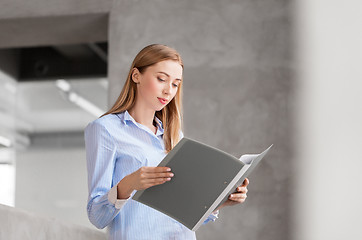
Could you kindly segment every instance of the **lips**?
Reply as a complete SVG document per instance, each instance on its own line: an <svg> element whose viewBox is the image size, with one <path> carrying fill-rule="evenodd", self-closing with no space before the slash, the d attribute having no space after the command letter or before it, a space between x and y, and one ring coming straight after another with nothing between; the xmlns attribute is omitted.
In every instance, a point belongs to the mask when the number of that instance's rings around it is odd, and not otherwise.
<svg viewBox="0 0 362 240"><path fill-rule="evenodd" d="M166 99L162 98L158 98L159 100L162 104L165 104L169 101Z"/></svg>

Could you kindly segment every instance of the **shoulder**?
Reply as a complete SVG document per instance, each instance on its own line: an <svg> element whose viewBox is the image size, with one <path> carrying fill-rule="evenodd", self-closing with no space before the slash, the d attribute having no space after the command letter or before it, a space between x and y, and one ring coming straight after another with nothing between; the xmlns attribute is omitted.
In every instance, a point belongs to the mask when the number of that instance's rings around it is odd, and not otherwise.
<svg viewBox="0 0 362 240"><path fill-rule="evenodd" d="M89 123L87 125L84 130L85 134L86 133L90 131L103 131L112 132L112 131L115 127L119 127L119 123L120 121L119 117L115 114L108 114L100 118L96 119Z"/></svg>

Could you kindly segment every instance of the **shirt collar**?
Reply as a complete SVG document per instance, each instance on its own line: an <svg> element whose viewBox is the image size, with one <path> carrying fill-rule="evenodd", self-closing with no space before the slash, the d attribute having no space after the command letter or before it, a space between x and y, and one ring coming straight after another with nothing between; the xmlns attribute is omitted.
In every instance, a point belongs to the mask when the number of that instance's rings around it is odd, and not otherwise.
<svg viewBox="0 0 362 240"><path fill-rule="evenodd" d="M141 124L137 123L134 119L129 113L128 110L125 110L124 112L117 114L120 118L124 124L128 124L125 122L129 121L133 122L136 126L140 127ZM164 132L164 130L163 125L161 120L155 116L154 119L156 122L158 130L157 131L156 136L162 135Z"/></svg>

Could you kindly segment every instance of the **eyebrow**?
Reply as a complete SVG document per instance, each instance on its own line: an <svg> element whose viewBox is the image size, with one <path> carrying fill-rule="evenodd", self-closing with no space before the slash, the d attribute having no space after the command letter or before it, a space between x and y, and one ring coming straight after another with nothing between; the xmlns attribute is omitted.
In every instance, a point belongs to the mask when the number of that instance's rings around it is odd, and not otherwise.
<svg viewBox="0 0 362 240"><path fill-rule="evenodd" d="M168 77L170 77L169 74L168 74L164 72L157 72L160 73L164 74ZM182 80L177 78L174 80L182 81Z"/></svg>

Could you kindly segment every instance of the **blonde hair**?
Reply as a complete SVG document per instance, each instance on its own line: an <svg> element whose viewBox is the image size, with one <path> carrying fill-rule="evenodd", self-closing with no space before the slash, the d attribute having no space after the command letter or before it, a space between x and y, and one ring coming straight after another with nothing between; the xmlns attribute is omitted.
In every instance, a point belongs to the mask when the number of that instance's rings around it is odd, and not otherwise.
<svg viewBox="0 0 362 240"><path fill-rule="evenodd" d="M110 114L120 113L133 107L136 99L137 87L136 83L131 79L133 68L137 68L142 74L146 69L146 68L164 60L170 60L177 61L184 68L180 54L174 49L165 45L157 44L152 44L145 47L138 53L133 61L129 71L127 79L118 98L112 107L104 114L100 117ZM178 143L180 130L182 130L182 80L178 86L177 92L175 96L164 108L159 111L156 111L155 115L161 120L164 128L163 138L166 152L167 153Z"/></svg>

